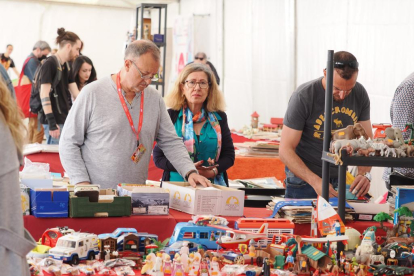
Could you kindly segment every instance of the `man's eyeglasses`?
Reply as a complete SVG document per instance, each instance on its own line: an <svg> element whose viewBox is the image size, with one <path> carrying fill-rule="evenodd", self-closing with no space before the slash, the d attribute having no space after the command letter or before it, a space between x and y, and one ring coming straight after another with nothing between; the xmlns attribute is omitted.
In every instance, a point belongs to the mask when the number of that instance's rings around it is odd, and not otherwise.
<svg viewBox="0 0 414 276"><path fill-rule="evenodd" d="M197 60L203 61L204 59L204 57L195 57L196 61Z"/></svg>
<svg viewBox="0 0 414 276"><path fill-rule="evenodd" d="M188 88L192 88L196 86L198 83L200 87L202 89L203 89L207 88L209 85L209 83L204 81L199 82L191 81L193 80L188 80L184 82L187 84Z"/></svg>
<svg viewBox="0 0 414 276"><path fill-rule="evenodd" d="M334 61L334 68L342 69L346 67L353 68L353 69L357 69L359 67L359 63L356 61L347 62L339 61Z"/></svg>
<svg viewBox="0 0 414 276"><path fill-rule="evenodd" d="M158 81L159 77L158 76L159 74L157 73L154 75L153 76L149 75L143 75L135 63L131 60L130 60L131 62L135 67L139 73L142 79L146 80L157 81Z"/></svg>

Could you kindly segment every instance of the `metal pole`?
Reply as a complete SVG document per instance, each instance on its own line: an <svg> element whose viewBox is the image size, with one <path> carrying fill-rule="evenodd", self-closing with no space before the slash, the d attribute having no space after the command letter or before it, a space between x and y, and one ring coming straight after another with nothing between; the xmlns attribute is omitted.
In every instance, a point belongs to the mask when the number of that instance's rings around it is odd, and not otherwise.
<svg viewBox="0 0 414 276"><path fill-rule="evenodd" d="M346 193L346 176L347 166L348 165L344 164L339 166L338 173L338 213L342 221L345 222L345 213ZM338 246L337 251L339 253L344 250L344 246L342 242L338 242ZM343 149L342 154L344 156L347 154L345 149L344 151Z"/></svg>
<svg viewBox="0 0 414 276"><path fill-rule="evenodd" d="M333 87L333 60L334 50L328 50L328 58L326 70L326 77L325 100L325 113L324 128L323 151L328 153L330 144L331 137L332 121L332 111L331 113L333 102L333 97L332 93ZM329 184L330 180L329 169L329 162L322 160L322 195L325 200L329 201Z"/></svg>

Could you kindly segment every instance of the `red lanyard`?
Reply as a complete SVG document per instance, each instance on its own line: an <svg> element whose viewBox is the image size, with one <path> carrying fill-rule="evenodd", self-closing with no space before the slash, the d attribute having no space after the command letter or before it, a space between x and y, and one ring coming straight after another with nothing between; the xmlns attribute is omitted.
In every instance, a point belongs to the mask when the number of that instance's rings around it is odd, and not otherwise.
<svg viewBox="0 0 414 276"><path fill-rule="evenodd" d="M122 94L122 91L120 83L120 71L117 75L117 89L119 97L125 113L130 124L132 130L135 135L136 133L137 145L139 141L139 134L141 130L142 126L143 118L144 98L144 91L141 92L141 98L140 113L138 129L138 133L135 129L132 118L128 109L124 98Z"/></svg>

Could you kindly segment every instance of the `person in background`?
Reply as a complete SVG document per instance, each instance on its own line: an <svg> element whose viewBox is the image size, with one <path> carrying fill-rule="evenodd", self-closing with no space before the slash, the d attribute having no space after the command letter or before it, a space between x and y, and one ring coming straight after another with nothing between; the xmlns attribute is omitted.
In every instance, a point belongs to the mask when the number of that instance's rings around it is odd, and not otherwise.
<svg viewBox="0 0 414 276"><path fill-rule="evenodd" d="M199 174L209 179L215 184L228 186L228 180L226 170L233 166L235 158L235 152L230 130L227 123L227 117L224 111L225 107L225 103L224 98L218 87L213 73L206 65L193 63L186 66L182 71L176 81L172 91L166 97L166 105L172 108L168 112L173 123L178 136L182 138L190 157L195 164ZM185 181L177 172L177 171L158 146L154 148L153 155L154 163L159 168L164 170L162 181ZM218 168L212 165L218 164Z"/></svg>
<svg viewBox="0 0 414 276"><path fill-rule="evenodd" d="M41 81L40 96L43 109L39 113L39 121L44 126L47 144L59 144L60 134L72 104L70 94L71 94L74 99L80 93L74 81L69 80L69 74L70 68L66 62L73 61L79 56L79 52L81 45L81 41L75 33L67 31L63 28L59 28L57 32L58 36L55 43L59 45L59 51L55 54L56 58L51 57L46 60L42 66L41 75ZM54 78L58 71L59 69L62 75L60 81L57 85L56 89L51 96L52 85Z"/></svg>
<svg viewBox="0 0 414 276"><path fill-rule="evenodd" d="M160 61L160 50L152 41L141 40L131 43L126 50L122 69L116 74L106 76L86 86L80 94L68 116L62 135L59 147L60 158L63 166L70 178L71 184L100 184L102 189L115 188L118 183L145 183L148 175L148 167L151 157L151 150L155 140L168 158L175 158L172 162L179 172L193 186L199 184L210 187L211 183L204 177L199 175L183 144L176 134L163 100L156 89L148 85L153 81L158 81L156 75L159 71Z"/></svg>
<svg viewBox="0 0 414 276"><path fill-rule="evenodd" d="M24 74L28 79L32 83L33 83L36 70L40 66L41 60L45 59L50 53L51 49L48 43L40 40L40 41L36 42L33 48L32 53L28 56L29 60L26 65L24 69ZM34 114L32 112L29 118L28 129L28 143L37 143L41 144L43 140L44 134L44 129L42 125L38 123L38 117Z"/></svg>
<svg viewBox="0 0 414 276"><path fill-rule="evenodd" d="M31 54L28 56L29 60L24 70L24 75L27 76L31 83L32 82L33 82L36 69L37 69L40 64L40 61L44 59L48 56L51 51L51 49L48 43L40 40L40 41L36 42L34 46L33 45L33 50Z"/></svg>
<svg viewBox="0 0 414 276"><path fill-rule="evenodd" d="M22 155L24 135L24 128L16 101L11 96L9 91L4 83L0 81L0 150L1 154L0 163L0 243L0 259L1 275L18 275L29 276L30 274L26 259L26 255L37 245L28 232L24 229L19 181L19 168L23 160Z"/></svg>
<svg viewBox="0 0 414 276"><path fill-rule="evenodd" d="M214 66L211 62L207 60L207 55L203 52L199 52L195 55L194 59L194 63L203 64L207 65L212 71L214 74L217 84L218 86L220 83L220 79L216 70ZM193 62L189 63L190 64Z"/></svg>
<svg viewBox="0 0 414 276"><path fill-rule="evenodd" d="M4 83L7 87L9 91L12 98L15 99L15 92L12 81L11 80L8 74L6 69L5 68L1 63L0 66L0 81L3 81Z"/></svg>
<svg viewBox="0 0 414 276"><path fill-rule="evenodd" d="M52 55L55 55L57 53L58 49L54 48L53 48L51 52Z"/></svg>
<svg viewBox="0 0 414 276"><path fill-rule="evenodd" d="M97 76L96 71L91 60L86 56L80 56L73 62L72 69L72 78L75 82L77 86L79 91L81 91L85 85L94 81L97 80Z"/></svg>
<svg viewBox="0 0 414 276"><path fill-rule="evenodd" d="M6 50L5 52L1 54L0 61L2 65L7 69L5 70L9 70L11 67L18 78L20 75L19 71L16 69L15 64L13 60L10 56L13 50L13 45L9 44L6 46Z"/></svg>
<svg viewBox="0 0 414 276"><path fill-rule="evenodd" d="M395 92L391 103L390 110L390 114L392 126L404 130L407 123L414 123L414 72L405 78L397 88ZM403 176L414 178L414 168L393 168L393 172L397 173ZM389 178L391 172L391 168L386 168L384 172L383 178L385 181L387 189L391 190ZM411 131L402 132L404 140L409 140L410 138Z"/></svg>
<svg viewBox="0 0 414 276"><path fill-rule="evenodd" d="M280 159L285 164L286 180L285 178L286 190L285 198L315 198L322 193L322 162L321 157L323 148L326 77L326 69L323 69L323 76L299 86L290 98L284 119L279 152ZM353 54L343 51L334 53L332 123L332 130L343 128L356 123L360 123L369 137L373 138L370 119L370 101L366 90L357 80L360 65ZM367 194L370 188L371 177L370 173L371 167L358 167L358 174L348 190L358 197ZM329 197L337 196L335 189L338 184L338 166L330 166L330 176Z"/></svg>

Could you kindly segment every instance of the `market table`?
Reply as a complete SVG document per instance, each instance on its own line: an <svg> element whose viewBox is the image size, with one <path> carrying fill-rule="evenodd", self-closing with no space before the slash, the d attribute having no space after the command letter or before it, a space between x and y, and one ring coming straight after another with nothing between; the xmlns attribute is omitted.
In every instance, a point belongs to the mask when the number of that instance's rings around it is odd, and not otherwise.
<svg viewBox="0 0 414 276"><path fill-rule="evenodd" d="M96 218L36 218L33 216L24 216L24 223L25 227L37 241L47 228L67 226L77 231L88 232L97 234L113 232L117 227L131 227L136 228L140 232L146 232L158 235L161 241L171 236L177 222L183 222L191 220L191 215L176 210L170 209L170 214L166 216L142 216L120 217ZM269 217L272 212L263 208L252 208L246 207L244 210L244 217L257 217L262 218ZM367 228L371 226L379 226L379 222L367 221L347 221L346 226L352 227L362 233ZM301 235L310 235L310 224L296 224L294 233ZM229 222L229 227L234 227L234 222L240 217L225 217ZM378 229L378 235L385 235L382 229ZM384 225L390 226L391 224L384 223Z"/></svg>

